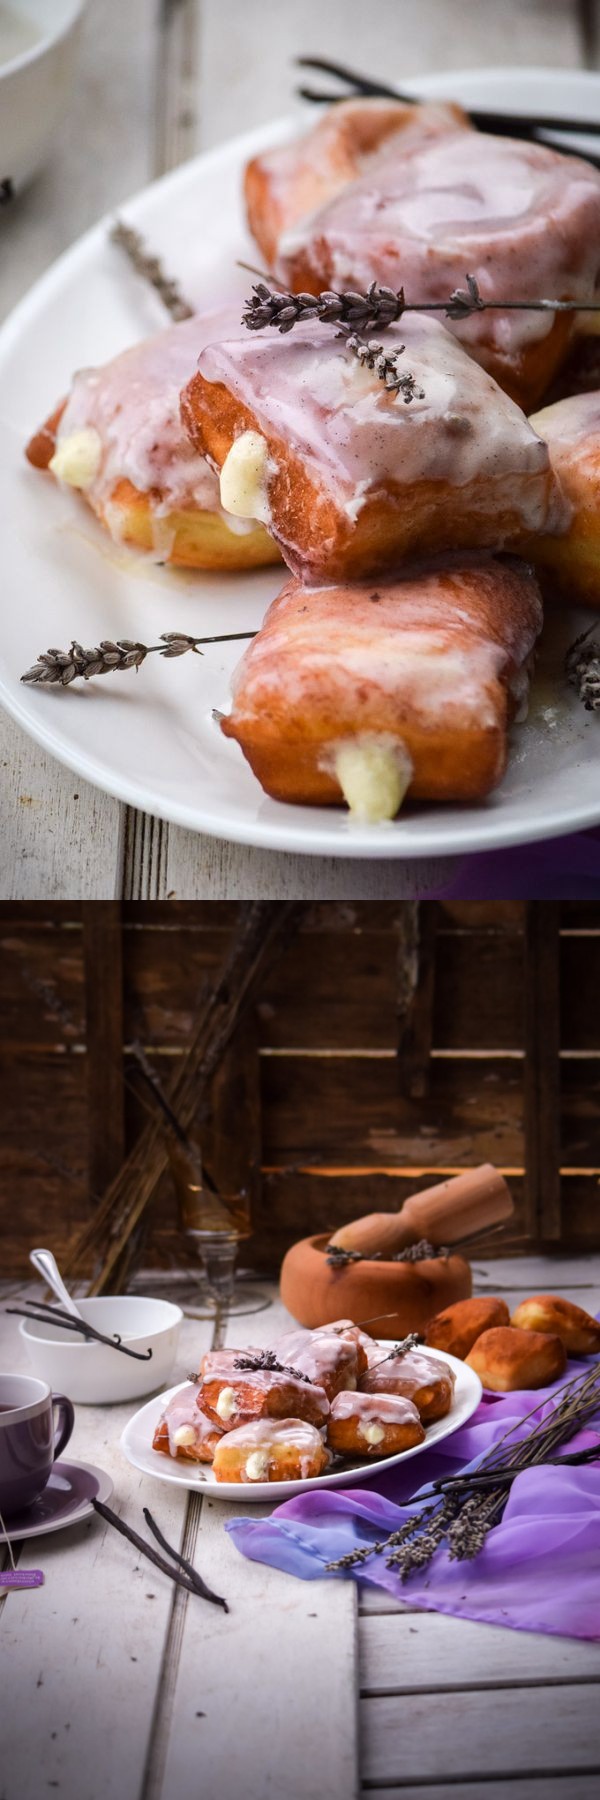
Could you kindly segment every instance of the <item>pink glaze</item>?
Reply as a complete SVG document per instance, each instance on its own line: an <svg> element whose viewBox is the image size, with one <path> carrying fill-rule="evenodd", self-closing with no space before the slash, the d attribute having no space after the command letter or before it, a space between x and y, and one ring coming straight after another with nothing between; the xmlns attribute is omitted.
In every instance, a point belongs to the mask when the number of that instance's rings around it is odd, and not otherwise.
<svg viewBox="0 0 600 1800"><path fill-rule="evenodd" d="M331 1421L355 1418L362 1422L369 1423L373 1422L400 1425L419 1422L419 1416L417 1410L411 1401L403 1396L385 1393L371 1394L365 1392L353 1393L343 1391L336 1396L331 1405Z"/></svg>
<svg viewBox="0 0 600 1800"><path fill-rule="evenodd" d="M221 1427L200 1411L197 1402L198 1388L192 1385L174 1396L165 1410L162 1422L166 1423L168 1431L170 1455L176 1458L179 1452L175 1439L177 1431L182 1427L191 1428L194 1433L194 1444L190 1448L197 1449L203 1446L209 1447L210 1442L221 1435Z"/></svg>
<svg viewBox="0 0 600 1800"><path fill-rule="evenodd" d="M116 508L111 512L111 499L116 483L127 478L140 493L151 493L156 517L175 509L220 512L233 532L246 529L245 523L221 512L218 479L203 456L192 447L180 422L180 393L195 371L199 353L212 336L233 335L240 326L240 307L231 307L185 320L128 349L104 365L78 370L57 431L58 443L77 431L91 428L98 433L103 450L98 471L86 494L93 506L104 514L113 535L118 534L119 514Z"/></svg>
<svg viewBox="0 0 600 1800"><path fill-rule="evenodd" d="M590 164L542 145L461 130L415 147L408 158L401 153L401 144L383 150L366 174L281 237L276 271L286 283L298 259L308 257L323 274L322 286L366 288L373 278L396 289L403 286L409 300L446 299L456 286L464 287L467 270L477 278L484 299L557 297L590 298L595 294L600 267L600 174ZM509 357L545 336L553 322L551 314L483 313L451 326L474 350L488 344Z"/></svg>
<svg viewBox="0 0 600 1800"><path fill-rule="evenodd" d="M354 1340L335 1333L328 1334L323 1330L309 1334L301 1330L286 1334L274 1344L275 1352L279 1360L294 1367L317 1383L326 1386L344 1371L348 1386L356 1387L357 1377L357 1348Z"/></svg>
<svg viewBox="0 0 600 1800"><path fill-rule="evenodd" d="M258 1410L255 1404L251 1409L248 1404L249 1390L261 1400L263 1412L269 1413L269 1399L271 1395L285 1393L291 1404L295 1399L299 1407L309 1396L311 1405L321 1421L325 1421L329 1412L329 1403L323 1389L318 1385L287 1373L269 1370L238 1371L228 1369L205 1373L200 1384L197 1405L202 1406L204 1390L210 1385L218 1390L214 1398L206 1401L213 1409L217 1409L217 1403L224 1390L231 1391L235 1401L226 1421L224 1415L219 1415L222 1423L228 1423L229 1417L242 1419L252 1410Z"/></svg>
<svg viewBox="0 0 600 1800"><path fill-rule="evenodd" d="M410 1351L400 1356L392 1356L383 1349L379 1361L374 1361L361 1379L361 1389L366 1392L386 1392L386 1382L389 1378L391 1392L396 1387L402 1392L400 1384L404 1384L407 1395L418 1388L433 1384L437 1386L442 1379L447 1379L454 1388L456 1378L454 1370L446 1363L430 1357L419 1351Z"/></svg>
<svg viewBox="0 0 600 1800"><path fill-rule="evenodd" d="M304 719L323 705L339 723L339 735L371 730L376 701L388 718L391 699L399 721L406 712L427 730L442 721L447 729L483 728L505 722L505 703L500 684L506 682L521 710L527 698L529 660L542 624L541 598L533 580L508 587L498 582L497 566L489 559L463 559L397 581L307 590L293 578L269 607L262 629L242 657L232 681L233 710L239 723L260 719L266 714ZM470 570L474 580L464 585Z"/></svg>
<svg viewBox="0 0 600 1800"><path fill-rule="evenodd" d="M495 510L511 506L515 529L535 531L548 526L548 453L517 405L507 397L438 320L422 315L411 315L381 334L390 353L405 345L399 366L414 376L425 397L406 404L401 395L389 393L375 373L359 365L333 328L316 323L296 328L284 336L270 329L206 347L199 359L200 373L209 381L223 383L252 414L258 430L270 439L280 440L307 464L310 477L331 494L339 509L355 520L366 499L394 484L407 485L430 480L457 487L485 481L485 508L493 529ZM271 474L276 452L271 450Z"/></svg>

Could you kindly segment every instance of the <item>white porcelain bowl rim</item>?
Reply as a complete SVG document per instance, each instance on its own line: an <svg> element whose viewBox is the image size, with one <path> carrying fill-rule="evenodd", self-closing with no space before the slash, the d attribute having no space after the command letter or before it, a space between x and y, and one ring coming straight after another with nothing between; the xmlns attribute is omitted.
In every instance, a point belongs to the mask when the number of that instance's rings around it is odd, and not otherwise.
<svg viewBox="0 0 600 1800"><path fill-rule="evenodd" d="M57 0L53 7L53 0L46 0L46 10L58 11L58 21L48 27L40 25L40 38L29 48L0 66L0 82L12 77L16 72L40 59L52 48L60 43L62 39L68 36L87 4L87 0Z"/></svg>
<svg viewBox="0 0 600 1800"><path fill-rule="evenodd" d="M147 1337L158 1338L183 1321L184 1313L176 1303L152 1296L134 1295L113 1296L102 1295L83 1300L80 1304L93 1307L109 1300L122 1302L124 1306L142 1302L145 1306L160 1309L160 1317L155 1325L139 1326L135 1329L126 1330L116 1327L124 1343L140 1342ZM93 1340L85 1340L81 1334L73 1332L73 1341L66 1341L53 1335L45 1336L42 1330L28 1330L28 1325L42 1325L41 1321L22 1319L20 1323L20 1333L31 1342L51 1345L67 1352L93 1348L103 1350L107 1347L98 1343L95 1347ZM57 1319L57 1329L61 1329L61 1322Z"/></svg>

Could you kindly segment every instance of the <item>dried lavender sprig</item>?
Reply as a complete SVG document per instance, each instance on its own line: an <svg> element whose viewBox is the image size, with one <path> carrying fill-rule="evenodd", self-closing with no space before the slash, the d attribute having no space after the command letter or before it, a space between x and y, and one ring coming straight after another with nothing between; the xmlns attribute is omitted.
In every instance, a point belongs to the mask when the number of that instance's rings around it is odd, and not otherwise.
<svg viewBox="0 0 600 1800"><path fill-rule="evenodd" d="M148 646L133 640L102 640L98 646L86 649L74 639L68 651L52 648L41 654L34 665L20 677L23 684L30 685L57 685L65 687L80 678L86 681L93 677L139 668L148 655L156 653L165 658L171 659L190 652L202 655L201 645L247 640L256 637L256 632L227 633L205 637L192 637L179 632L162 633L159 644Z"/></svg>
<svg viewBox="0 0 600 1800"><path fill-rule="evenodd" d="M339 334L343 338L347 350L355 356L361 365L367 367L374 372L383 383L388 392L397 393L402 392L404 401L407 405L415 398L425 399L425 391L417 385L414 375L410 372L403 373L398 367L398 360L405 350L405 346L401 345L392 354L387 354L382 345L374 340L366 340L353 333L348 334L344 332Z"/></svg>
<svg viewBox="0 0 600 1800"><path fill-rule="evenodd" d="M284 1373L308 1384L312 1384L312 1378L290 1365L283 1364L279 1361L274 1351L264 1350L251 1354L242 1354L234 1359L233 1365L236 1370L243 1371L260 1371L264 1370Z"/></svg>
<svg viewBox="0 0 600 1800"><path fill-rule="evenodd" d="M455 321L464 320L476 312L492 310L521 310L559 312L600 311L600 302L591 300L567 300L543 298L536 300L483 300L476 277L466 274L466 289L456 288L445 301L407 301L403 287L396 291L373 280L366 291L344 290L326 290L317 295L307 293L275 292L262 280L254 285L251 297L246 303L241 319L248 329L256 331L272 326L285 334L297 324L317 319L321 322L365 330L376 326L383 329L400 320L405 313L440 313Z"/></svg>
<svg viewBox="0 0 600 1800"><path fill-rule="evenodd" d="M195 309L185 298L175 280L166 271L159 257L148 250L140 233L121 219L116 219L110 230L110 240L124 251L136 272L154 288L168 313L175 322L180 322L193 316Z"/></svg>
<svg viewBox="0 0 600 1800"><path fill-rule="evenodd" d="M586 710L591 712L600 711L600 639L592 636L596 626L592 625L574 641L567 652L565 660L565 671L569 682L575 689Z"/></svg>

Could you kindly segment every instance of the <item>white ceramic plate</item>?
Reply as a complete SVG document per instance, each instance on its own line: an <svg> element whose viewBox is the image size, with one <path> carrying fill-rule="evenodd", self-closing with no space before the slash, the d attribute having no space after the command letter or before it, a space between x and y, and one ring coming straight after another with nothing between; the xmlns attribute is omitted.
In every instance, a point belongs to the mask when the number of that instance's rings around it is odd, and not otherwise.
<svg viewBox="0 0 600 1800"><path fill-rule="evenodd" d="M154 643L161 632L176 628L196 634L256 629L283 578L277 570L221 579L159 569L112 545L76 497L63 494L24 464L24 443L67 390L74 366L101 361L165 322L158 302L130 272L108 242L104 220L59 261L30 292L0 333L0 503L3 520L3 598L0 634L0 700L31 735L75 772L123 800L177 823L226 839L280 850L350 857L420 857L469 852L553 836L600 821L599 724L565 688L562 673L563 650L591 616L570 613L549 630L527 725L516 732L509 772L497 793L483 806L410 809L391 825L351 827L344 810L288 807L266 799L234 743L222 739L211 711L228 707L229 675L241 652L238 645L212 647L201 660L187 656L166 666L154 657L138 673L47 692L20 687L19 675L49 643L67 646L73 635L90 644L104 636L126 636ZM248 156L290 134L290 122L278 122L185 165L128 203L123 211L147 236L198 303L231 291L246 294L251 279L233 266L239 256L255 261L257 252L245 234L239 197L241 172ZM415 90L501 106L584 116L600 114L600 75L507 69L443 75L414 84Z"/></svg>
<svg viewBox="0 0 600 1800"><path fill-rule="evenodd" d="M154 1432L170 1398L192 1384L180 1383L142 1407L128 1423L121 1437L121 1446L129 1462L144 1473L191 1491L210 1488L211 1498L247 1504L267 1501L274 1504L310 1489L335 1486L345 1487L362 1482L404 1460L417 1456L451 1434L471 1417L481 1399L482 1387L477 1374L465 1363L445 1353L427 1348L427 1355L451 1366L457 1376L451 1411L446 1417L427 1428L424 1443L394 1456L341 1464L331 1473L301 1481L242 1483L218 1483L210 1466L181 1463L151 1449ZM392 1349L391 1341L381 1340L385 1347Z"/></svg>

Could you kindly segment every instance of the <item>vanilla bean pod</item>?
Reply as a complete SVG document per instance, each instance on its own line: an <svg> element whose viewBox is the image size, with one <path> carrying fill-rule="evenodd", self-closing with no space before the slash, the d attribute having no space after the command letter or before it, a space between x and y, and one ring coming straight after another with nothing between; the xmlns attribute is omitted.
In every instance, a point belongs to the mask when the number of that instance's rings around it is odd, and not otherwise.
<svg viewBox="0 0 600 1800"><path fill-rule="evenodd" d="M122 219L117 219L110 230L110 241L124 251L135 271L154 288L167 312L176 323L192 317L196 309L186 300L175 280L169 276L158 256L147 249L141 234Z"/></svg>
<svg viewBox="0 0 600 1800"><path fill-rule="evenodd" d="M28 685L50 685L66 687L79 678L87 681L94 677L139 668L147 656L155 653L167 659L173 659L189 652L202 655L201 645L235 642L255 638L256 632L227 633L204 637L194 637L178 632L161 633L161 642L150 646L131 640L102 640L98 646L86 649L74 639L68 651L52 648L39 656L35 664L21 676L21 683Z"/></svg>
<svg viewBox="0 0 600 1800"><path fill-rule="evenodd" d="M165 1557L160 1556L146 1540L115 1513L103 1502L93 1497L91 1503L95 1511L108 1523L131 1542L137 1550L179 1587L185 1591L207 1599L228 1611L227 1602L221 1597L213 1594L190 1564L186 1564L177 1551L171 1547L158 1531L153 1520L150 1527L169 1555L180 1568L171 1566Z"/></svg>
<svg viewBox="0 0 600 1800"><path fill-rule="evenodd" d="M119 1334L110 1337L100 1332L86 1321L78 1319L64 1310L41 1302L29 1302L27 1308L7 1307L6 1312L16 1316L20 1316L44 1324L56 1323L63 1329L70 1330L83 1336L87 1340L99 1342L137 1360L149 1361L152 1357L153 1353L151 1346L145 1351L136 1351L123 1344Z"/></svg>
<svg viewBox="0 0 600 1800"><path fill-rule="evenodd" d="M189 1576L192 1581L197 1592L209 1602L221 1606L226 1613L230 1612L229 1607L225 1599L217 1595L209 1588L193 1565L180 1553L170 1546L157 1524L148 1508L144 1506L142 1515L159 1544Z"/></svg>

